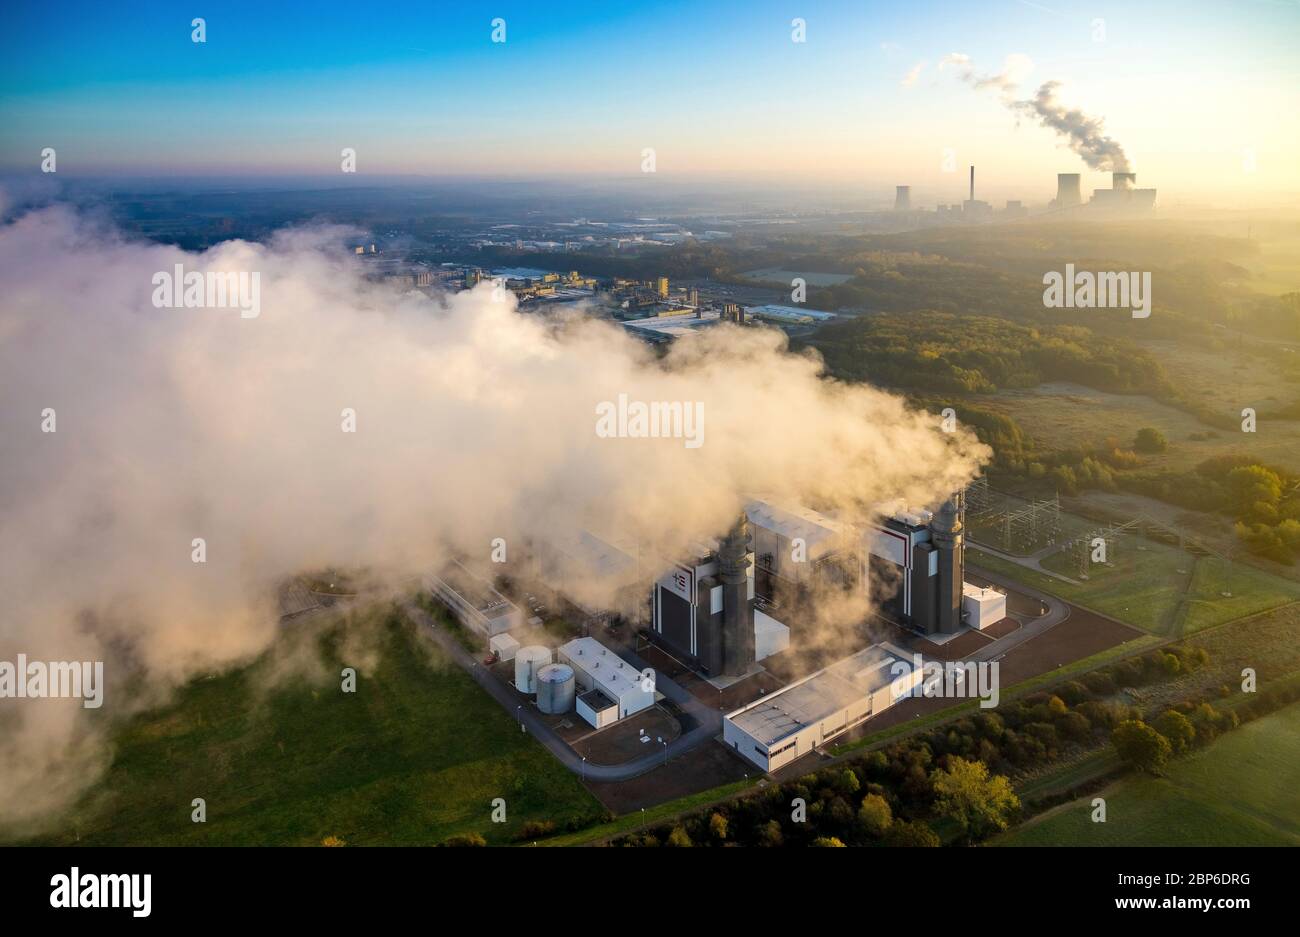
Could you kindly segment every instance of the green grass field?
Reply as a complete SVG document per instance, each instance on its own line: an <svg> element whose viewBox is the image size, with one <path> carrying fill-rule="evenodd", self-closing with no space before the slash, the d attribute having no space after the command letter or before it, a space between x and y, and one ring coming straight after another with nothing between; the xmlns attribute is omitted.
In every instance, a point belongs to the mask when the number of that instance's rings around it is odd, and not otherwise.
<svg viewBox="0 0 1300 937"><path fill-rule="evenodd" d="M1184 629L1187 634L1297 600L1300 596L1300 584L1240 563L1226 564L1213 558L1203 558L1196 565L1188 597ZM1223 597L1222 592L1230 592L1232 597Z"/></svg>
<svg viewBox="0 0 1300 937"><path fill-rule="evenodd" d="M1215 557L1197 557L1176 547L1132 536L1122 536L1118 547L1112 547L1112 565L1090 565L1087 580L1065 581L989 554L972 545L967 550L971 562L1115 618L1153 634L1168 634L1176 621L1180 621L1185 635L1300 599L1300 584L1240 563L1225 564ZM1043 560L1042 567L1073 579L1079 575L1075 558L1059 552Z"/></svg>
<svg viewBox="0 0 1300 937"><path fill-rule="evenodd" d="M527 819L590 825L606 816L599 803L488 695L396 615L379 612L335 626L321 642L329 676L323 684L296 677L261 690L274 661L268 656L243 669L191 683L170 706L138 716L117 735L113 765L93 790L41 843L124 844L317 844L330 835L350 844L434 844L458 833L479 832L491 843L509 842ZM357 692L340 692L341 657L358 666ZM491 823L491 801L498 796L506 800L507 823ZM191 800L206 799L207 823L191 822ZM337 653L338 645L373 651Z"/></svg>
<svg viewBox="0 0 1300 937"><path fill-rule="evenodd" d="M1208 748L1171 763L1165 777L1130 776L1101 792L1107 803L1107 823L1091 822L1091 797L1060 806L994 840L993 845L1107 845L1130 846L1167 845L1300 845L1300 703L1227 733Z"/></svg>
<svg viewBox="0 0 1300 937"><path fill-rule="evenodd" d="M1111 565L1091 564L1087 570L1088 580L1079 580L1077 585L1057 580L1053 591L1077 603L1107 614L1152 633L1160 633L1165 630L1182 594L1188 586L1196 558L1174 547L1132 537L1121 537L1119 544L1109 544ZM1075 579L1079 576L1078 564L1074 557L1059 552L1043 561L1043 567Z"/></svg>

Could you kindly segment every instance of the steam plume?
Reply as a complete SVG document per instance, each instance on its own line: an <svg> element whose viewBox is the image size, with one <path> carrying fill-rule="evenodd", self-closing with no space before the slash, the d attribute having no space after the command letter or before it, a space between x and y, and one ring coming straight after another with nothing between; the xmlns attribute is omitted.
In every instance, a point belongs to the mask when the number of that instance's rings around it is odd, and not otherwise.
<svg viewBox="0 0 1300 937"><path fill-rule="evenodd" d="M993 89L1000 92L1004 104L1017 113L1027 115L1063 137L1071 150L1081 157L1089 168L1102 171L1128 172L1128 160L1120 143L1105 134L1102 118L1090 117L1078 109L1067 108L1056 96L1062 82L1050 80L1041 84L1032 98L1016 99L1015 95L1021 83L1034 66L1027 56L1016 54L1008 56L1000 73L985 76L975 70L968 55L952 52L941 61L940 69L955 68L959 79L977 90Z"/></svg>
<svg viewBox="0 0 1300 937"><path fill-rule="evenodd" d="M331 228L284 231L265 244L227 242L199 254L127 238L60 205L26 212L0 226L0 595L0 660L103 660L108 684L103 709L87 710L74 700L0 699L0 828L48 819L91 786L111 758L110 729L136 705L155 703L192 676L240 664L271 646L279 628L271 593L284 577L329 566L363 565L396 576L421 573L453 552L486 559L495 537L515 546L572 523L616 526L662 556L726 529L750 490L859 515L885 499L930 505L969 480L987 451L967 434L938 434L930 417L879 390L824 381L816 357L790 355L775 331L719 328L677 345L662 360L618 327L583 317L547 321L494 298L491 286L437 299L368 282ZM599 438L594 432L596 405L622 394L643 401L702 401L706 415L704 445L691 450L678 439ZM234 309L157 309L150 277L177 264L196 271L259 271L262 315L245 319ZM356 410L356 433L341 432L341 409ZM192 563L192 539L206 540L207 563ZM41 432L46 408L57 412L56 432Z"/></svg>
<svg viewBox="0 0 1300 937"><path fill-rule="evenodd" d="M1089 117L1080 110L1065 107L1056 96L1061 82L1048 80L1040 86L1032 98L1014 102L1013 106L1018 110L1036 117L1040 123L1065 137L1070 149L1080 156L1089 167L1096 170L1123 172L1129 171L1128 160L1120 143L1104 133L1102 119Z"/></svg>

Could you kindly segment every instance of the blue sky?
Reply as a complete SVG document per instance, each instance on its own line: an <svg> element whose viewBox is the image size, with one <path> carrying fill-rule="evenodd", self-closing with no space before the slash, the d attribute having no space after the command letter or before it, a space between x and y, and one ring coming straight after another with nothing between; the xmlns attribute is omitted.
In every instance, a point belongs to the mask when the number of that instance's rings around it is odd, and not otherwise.
<svg viewBox="0 0 1300 937"><path fill-rule="evenodd" d="M7 129L0 143L0 168L34 167L44 146L57 148L60 172L156 174L325 174L338 171L341 147L356 148L360 173L616 174L637 172L643 147L654 147L660 173L735 173L803 181L861 178L879 185L900 181L960 195L960 181L942 172L940 153L951 148L959 163L976 162L993 191L1085 169L1047 130L1017 120L993 93L973 91L937 65L946 53L967 53L981 72L997 72L1008 55L1023 54L1034 62L1022 95L1049 78L1062 80L1065 100L1101 118L1129 152L1139 173L1190 193L1208 178L1225 187L1296 189L1299 9L1295 3L1248 0L1239 4L1180 2L1120 3L1010 0L893 4L861 2L341 3L322 2L43 3L9 0L0 16L0 117ZM189 40L194 15L206 19L207 43ZM493 17L506 19L507 42L491 43ZM807 22L807 43L790 41L795 16ZM1238 180L1245 151L1253 154L1253 170ZM917 80L905 87L902 78L920 64ZM1092 23L1106 20L1101 42Z"/></svg>

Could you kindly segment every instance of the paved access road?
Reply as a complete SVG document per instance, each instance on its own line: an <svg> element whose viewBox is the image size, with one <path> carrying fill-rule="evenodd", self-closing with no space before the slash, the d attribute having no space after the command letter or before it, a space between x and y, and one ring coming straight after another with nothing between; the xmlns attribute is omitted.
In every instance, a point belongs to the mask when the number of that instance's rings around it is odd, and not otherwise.
<svg viewBox="0 0 1300 937"><path fill-rule="evenodd" d="M986 647L971 655L971 659L978 661L998 659L1015 648L1040 635L1068 619L1070 615L1070 605L1057 597L983 568L967 563L967 571L1010 592L1016 592L1038 600L1046 606L1048 612L1021 624L1020 628L1003 638L995 640Z"/></svg>

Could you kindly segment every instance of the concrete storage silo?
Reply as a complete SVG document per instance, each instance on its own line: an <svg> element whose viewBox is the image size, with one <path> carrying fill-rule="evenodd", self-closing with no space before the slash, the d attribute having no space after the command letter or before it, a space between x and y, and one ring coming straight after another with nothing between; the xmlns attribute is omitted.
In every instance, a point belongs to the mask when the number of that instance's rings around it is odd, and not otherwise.
<svg viewBox="0 0 1300 937"><path fill-rule="evenodd" d="M536 673L537 706L542 713L557 714L568 712L574 706L576 691L576 680L575 671L569 665L557 663L543 665Z"/></svg>
<svg viewBox="0 0 1300 937"><path fill-rule="evenodd" d="M515 686L521 692L532 694L536 692L536 679L538 671L545 665L549 664L552 659L551 651L547 647L534 645L521 648L516 652L515 661Z"/></svg>

